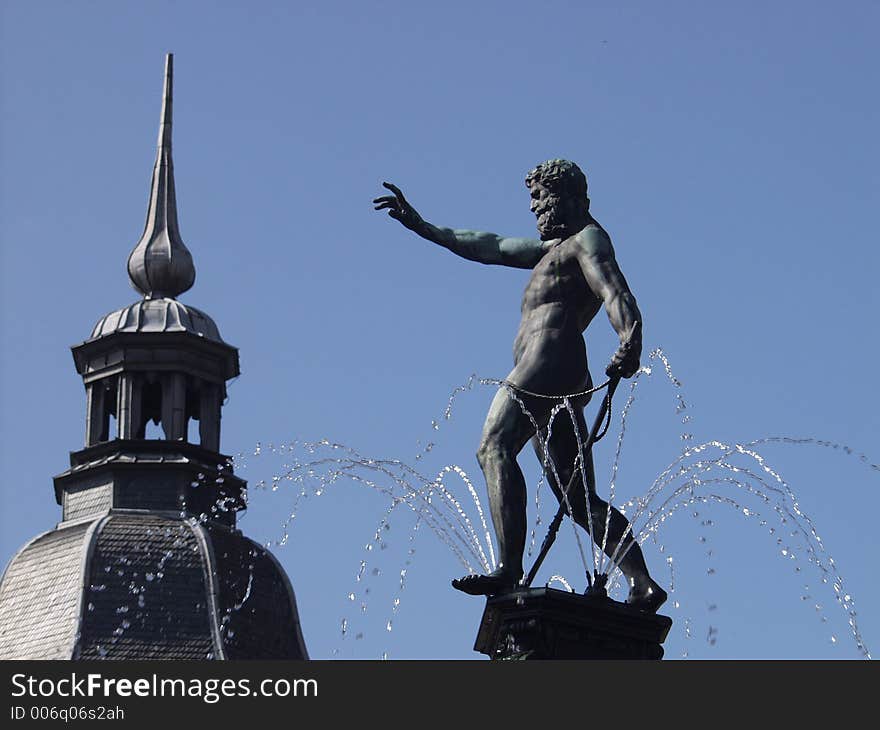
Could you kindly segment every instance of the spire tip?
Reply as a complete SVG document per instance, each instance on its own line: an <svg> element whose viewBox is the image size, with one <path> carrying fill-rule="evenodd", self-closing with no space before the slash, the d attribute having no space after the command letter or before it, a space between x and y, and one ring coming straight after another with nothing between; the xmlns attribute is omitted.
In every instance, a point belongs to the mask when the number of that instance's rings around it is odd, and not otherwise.
<svg viewBox="0 0 880 730"><path fill-rule="evenodd" d="M178 229L176 199L171 151L172 124L173 54L167 52L166 57L157 157L153 172L147 216L144 233L129 257L128 266L129 275L134 287L148 298L169 297L173 298L191 287L196 276L191 256L182 240Z"/></svg>

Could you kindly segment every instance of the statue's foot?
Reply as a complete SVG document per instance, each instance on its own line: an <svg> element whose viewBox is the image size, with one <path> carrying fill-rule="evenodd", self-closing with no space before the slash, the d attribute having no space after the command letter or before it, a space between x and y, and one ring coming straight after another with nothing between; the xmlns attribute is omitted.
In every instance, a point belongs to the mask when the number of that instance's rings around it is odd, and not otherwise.
<svg viewBox="0 0 880 730"><path fill-rule="evenodd" d="M637 583L631 587L626 603L642 611L649 613L656 613L659 608L667 599L667 593L652 579L648 578Z"/></svg>
<svg viewBox="0 0 880 730"><path fill-rule="evenodd" d="M492 595L513 590L519 581L519 577L506 572L495 571L487 575L475 574L468 575L461 578L452 580L452 586L456 589L471 595Z"/></svg>

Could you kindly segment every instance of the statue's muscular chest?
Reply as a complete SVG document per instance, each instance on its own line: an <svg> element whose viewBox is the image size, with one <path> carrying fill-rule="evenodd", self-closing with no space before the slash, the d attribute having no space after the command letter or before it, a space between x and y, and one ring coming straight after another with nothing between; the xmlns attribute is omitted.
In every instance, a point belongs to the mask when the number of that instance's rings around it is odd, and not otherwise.
<svg viewBox="0 0 880 730"><path fill-rule="evenodd" d="M522 304L523 314L546 304L560 304L578 309L589 306L595 298L581 270L576 251L577 241L573 238L552 246L542 257L533 270L524 292Z"/></svg>

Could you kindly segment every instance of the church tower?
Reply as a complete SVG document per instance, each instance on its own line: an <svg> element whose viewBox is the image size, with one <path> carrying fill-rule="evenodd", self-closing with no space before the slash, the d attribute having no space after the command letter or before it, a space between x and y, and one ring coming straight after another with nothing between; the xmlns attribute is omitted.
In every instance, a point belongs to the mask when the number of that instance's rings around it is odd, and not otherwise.
<svg viewBox="0 0 880 730"><path fill-rule="evenodd" d="M228 380L239 375L238 349L224 342L214 321L207 314L176 299L194 285L196 267L179 233L171 148L173 57L167 54L158 147L144 232L128 258L128 274L141 299L100 319L86 341L72 348L75 365L86 387L85 447L70 454L70 468L54 478L54 492L62 514L57 527L31 540L12 558L0 582L0 659L307 659L294 594L284 570L268 551L236 530L236 514L246 506L246 483L234 474L230 459L219 452L221 415ZM158 438L146 438L150 421L158 427Z"/></svg>

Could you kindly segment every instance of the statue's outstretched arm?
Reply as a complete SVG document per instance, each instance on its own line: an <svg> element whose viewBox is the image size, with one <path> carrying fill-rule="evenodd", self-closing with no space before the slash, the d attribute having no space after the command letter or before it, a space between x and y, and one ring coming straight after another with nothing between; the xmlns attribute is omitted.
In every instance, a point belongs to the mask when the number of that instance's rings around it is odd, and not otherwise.
<svg viewBox="0 0 880 730"><path fill-rule="evenodd" d="M613 248L607 234L600 229L591 228L579 233L579 263L590 288L602 300L611 324L619 336L620 345L606 371L609 376L616 375L629 378L638 370L642 346L642 316L635 299L616 261Z"/></svg>
<svg viewBox="0 0 880 730"><path fill-rule="evenodd" d="M543 250L541 242L533 239L503 237L493 233L437 227L425 221L405 198L400 190L395 185L386 182L382 185L394 194L379 197L373 200L376 210L387 209L389 216L397 220L406 227L426 239L444 247L464 258L486 264L504 265L519 268L532 268L542 256Z"/></svg>

